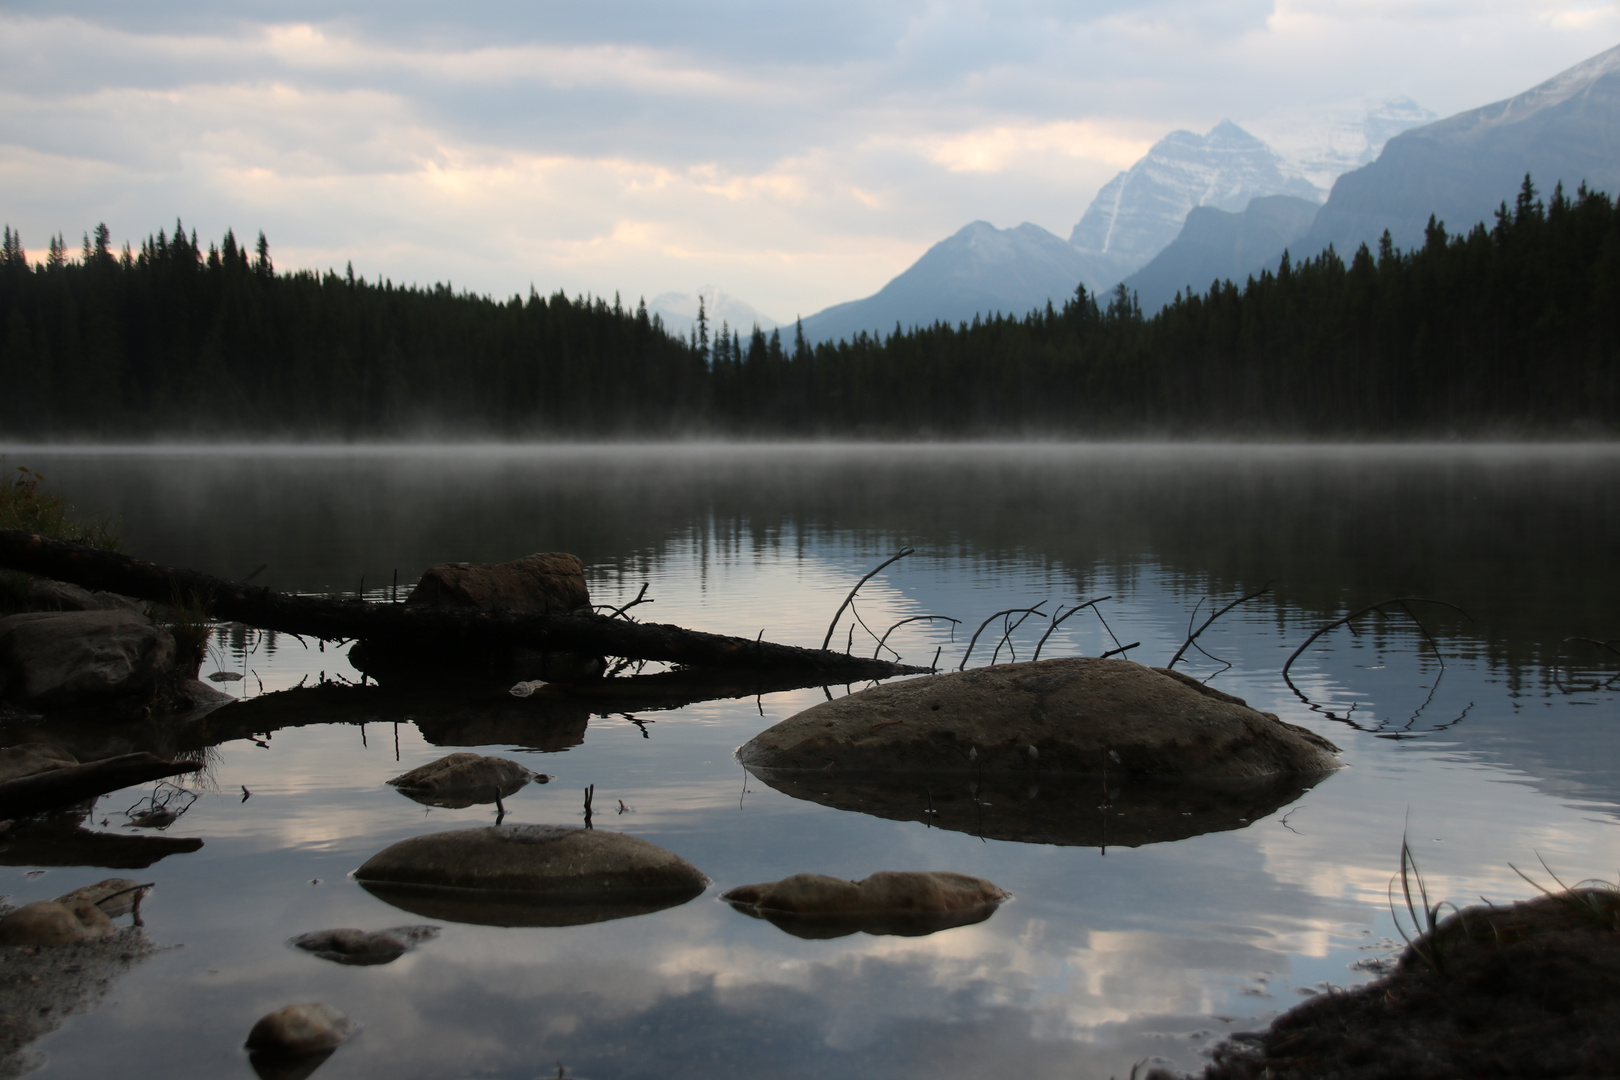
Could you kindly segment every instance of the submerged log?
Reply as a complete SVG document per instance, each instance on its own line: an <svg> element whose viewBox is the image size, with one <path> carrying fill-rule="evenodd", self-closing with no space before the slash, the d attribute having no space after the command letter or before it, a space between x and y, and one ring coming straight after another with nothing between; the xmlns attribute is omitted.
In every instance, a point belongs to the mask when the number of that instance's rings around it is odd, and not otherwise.
<svg viewBox="0 0 1620 1080"><path fill-rule="evenodd" d="M62 807L130 786L202 769L202 763L169 761L143 752L123 755L89 763L58 768L0 783L0 819L11 819Z"/></svg>
<svg viewBox="0 0 1620 1080"><path fill-rule="evenodd" d="M161 603L170 603L178 596L194 596L207 602L214 617L279 632L328 639L361 639L389 647L441 646L456 649L521 646L547 652L577 652L674 663L696 667L806 670L840 681L861 680L924 672L928 669L832 652L689 630L674 625L638 623L597 615L494 614L478 611L295 595L229 581L188 569L173 568L19 530L0 530L0 566L78 585Z"/></svg>

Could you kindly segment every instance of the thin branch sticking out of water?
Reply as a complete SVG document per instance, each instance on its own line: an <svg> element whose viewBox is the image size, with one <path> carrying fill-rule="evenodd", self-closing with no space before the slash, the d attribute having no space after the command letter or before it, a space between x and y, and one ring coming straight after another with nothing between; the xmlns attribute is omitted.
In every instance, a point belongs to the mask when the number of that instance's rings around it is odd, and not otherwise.
<svg viewBox="0 0 1620 1080"><path fill-rule="evenodd" d="M1033 661L1038 661L1044 645L1054 631L1071 616L1102 601L1112 599L1111 595L1090 600L1077 605L1065 613L1053 613L1050 625L1037 644L1033 657Z"/></svg>
<svg viewBox="0 0 1620 1080"><path fill-rule="evenodd" d="M914 553L914 548L906 547L863 576L850 591L838 609L829 626L821 647L823 651L827 649L837 624L844 611L853 600L857 592L866 582L890 565Z"/></svg>
<svg viewBox="0 0 1620 1080"><path fill-rule="evenodd" d="M902 619L890 626L878 641L872 657L876 658L881 650L886 647L886 642L893 631L906 624L917 621L944 620L955 625L960 625L961 620L946 616L938 615L918 615ZM900 655L894 650L889 650L895 654L897 661Z"/></svg>
<svg viewBox="0 0 1620 1080"><path fill-rule="evenodd" d="M1031 608L1018 608L999 611L985 619L973 636L958 669L963 671L979 637L987 626L996 619L1018 613L1036 613L1045 601Z"/></svg>
<svg viewBox="0 0 1620 1080"><path fill-rule="evenodd" d="M1272 587L1269 582L1260 589L1233 601L1212 614L1196 631L1191 630L1191 618L1196 616L1197 607L1195 606L1193 615L1189 616L1189 635L1166 667L1173 668L1182 658L1185 652L1209 626L1222 616L1237 606L1266 594Z"/></svg>

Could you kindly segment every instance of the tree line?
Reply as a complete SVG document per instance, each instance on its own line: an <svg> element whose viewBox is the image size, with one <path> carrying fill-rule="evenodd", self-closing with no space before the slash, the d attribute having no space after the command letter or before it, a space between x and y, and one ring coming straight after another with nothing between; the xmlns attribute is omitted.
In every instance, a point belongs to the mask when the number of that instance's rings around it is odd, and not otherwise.
<svg viewBox="0 0 1620 1080"><path fill-rule="evenodd" d="M443 286L404 286L332 272L276 272L263 234L251 251L230 234L204 250L182 224L115 254L104 226L87 235L76 260L56 236L47 259L32 266L9 225L0 254L0 431L10 435L61 437L245 435L346 438L431 434L515 437L661 437L675 434L936 436L1169 434L1398 435L1613 432L1620 418L1620 206L1600 192L1556 190L1544 201L1528 177L1510 206L1456 236L1432 218L1422 246L1400 252L1386 233L1375 251L1363 244L1347 261L1332 248L1297 262L1285 252L1275 272L1181 296L1149 318L1123 286L1104 298L1085 291L1020 317L996 315L811 346L801 332L712 330L704 312L690 335L672 334L640 304L558 293L496 300Z"/></svg>

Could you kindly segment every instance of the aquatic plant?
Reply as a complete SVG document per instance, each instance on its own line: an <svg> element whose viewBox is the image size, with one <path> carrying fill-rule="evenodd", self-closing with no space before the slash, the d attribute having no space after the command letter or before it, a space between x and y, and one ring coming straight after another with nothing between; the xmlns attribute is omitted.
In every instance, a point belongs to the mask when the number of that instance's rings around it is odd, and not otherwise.
<svg viewBox="0 0 1620 1080"><path fill-rule="evenodd" d="M1438 976L1444 976L1446 939L1439 932L1442 914L1447 908L1461 917L1460 910L1449 901L1431 902L1426 885L1412 853L1407 835L1403 833L1398 874L1392 877L1388 889L1389 907L1397 930L1413 955ZM1397 878L1400 882L1405 907L1413 929L1410 935L1402 922L1394 898L1394 889ZM1413 890L1414 880L1416 884L1416 899Z"/></svg>

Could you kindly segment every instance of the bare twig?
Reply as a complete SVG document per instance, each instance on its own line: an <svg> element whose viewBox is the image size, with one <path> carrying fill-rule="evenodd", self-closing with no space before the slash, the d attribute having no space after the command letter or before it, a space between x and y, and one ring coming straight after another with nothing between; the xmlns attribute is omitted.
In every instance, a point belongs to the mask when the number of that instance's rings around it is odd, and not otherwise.
<svg viewBox="0 0 1620 1080"><path fill-rule="evenodd" d="M956 624L960 624L960 620L948 616L932 615L918 615L901 619L889 627L878 641L872 657L876 658L880 650L886 647L886 642L891 633L901 626L916 621L944 620ZM899 654L895 653L898 660Z"/></svg>
<svg viewBox="0 0 1620 1080"><path fill-rule="evenodd" d="M989 624L998 618L1015 613L1028 612L1033 613L1042 605L1038 605L1034 608L1008 609L994 613L985 620L975 632L960 664L958 670L965 670L965 666L972 652L978 638Z"/></svg>
<svg viewBox="0 0 1620 1080"><path fill-rule="evenodd" d="M1032 614L1037 613L1044 602L1042 604L1030 609L1015 623L1009 623L1010 615L1004 617L1004 633L993 654L991 665L993 666L999 657L1001 646L1006 645L1009 649L1012 662L1016 662L1016 653L1011 643L1011 636Z"/></svg>
<svg viewBox="0 0 1620 1080"><path fill-rule="evenodd" d="M1224 614L1243 603L1261 596L1270 591L1272 585L1268 583L1260 589L1233 601L1212 614L1196 631L1192 631L1166 667L1172 668L1180 661L1184 653L1209 626Z"/></svg>
<svg viewBox="0 0 1620 1080"><path fill-rule="evenodd" d="M1142 642L1138 641L1127 645L1123 645L1115 649L1102 653L1099 658L1106 658L1123 653L1140 646Z"/></svg>
<svg viewBox="0 0 1620 1080"><path fill-rule="evenodd" d="M1045 643L1058 626L1071 616L1084 609L1113 597L1104 596L1077 605L1064 614L1054 613L1051 624L1046 632L1039 641L1034 653L1033 660L1039 660L1040 654Z"/></svg>
<svg viewBox="0 0 1620 1080"><path fill-rule="evenodd" d="M608 610L608 618L623 617L632 622L625 613L630 609L641 604L655 602L654 599L644 597L650 584L644 582L635 598L628 603L616 608L611 605L592 605L592 610Z"/></svg>
<svg viewBox="0 0 1620 1080"><path fill-rule="evenodd" d="M888 566L901 559L914 553L914 548L907 547L885 561L861 578L851 590L837 611L829 626L821 648L826 650L831 640L833 632L844 611L853 600L859 589L869 580Z"/></svg>

